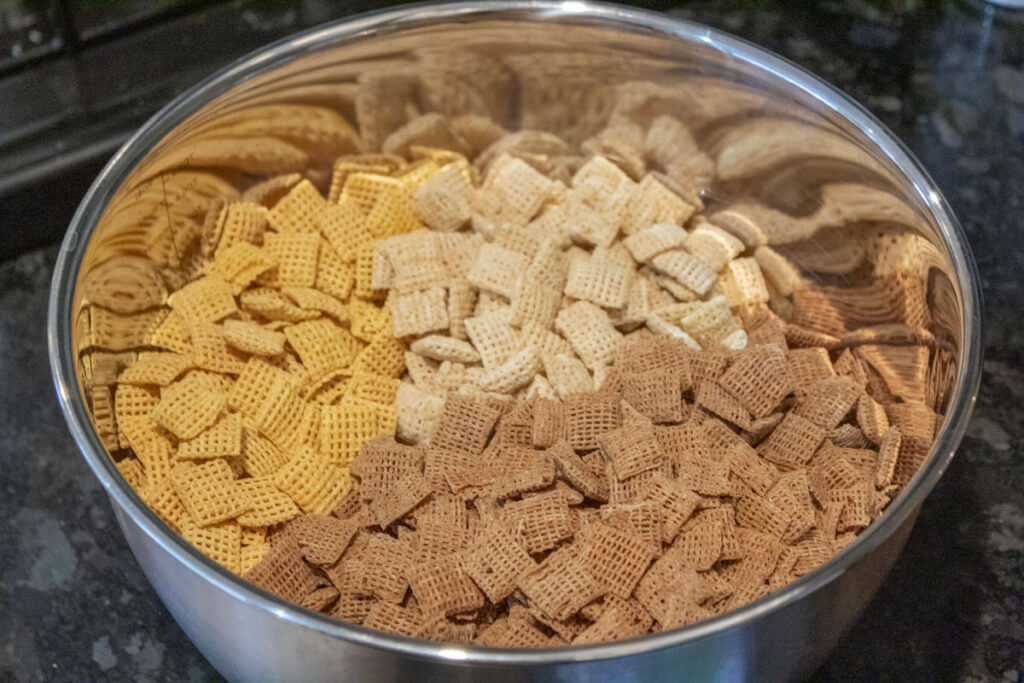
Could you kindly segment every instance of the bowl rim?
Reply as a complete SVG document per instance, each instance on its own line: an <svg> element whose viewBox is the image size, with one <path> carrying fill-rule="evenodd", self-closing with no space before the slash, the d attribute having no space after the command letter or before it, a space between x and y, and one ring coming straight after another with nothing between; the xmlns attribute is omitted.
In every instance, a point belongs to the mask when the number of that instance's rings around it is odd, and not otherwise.
<svg viewBox="0 0 1024 683"><path fill-rule="evenodd" d="M573 0L508 0L501 2L478 1L412 5L349 17L302 31L250 53L182 93L153 115L111 158L88 190L72 219L56 260L48 309L48 351L55 390L74 441L111 499L155 542L188 569L230 595L277 618L347 642L431 660L496 665L536 665L598 660L642 653L707 638L786 607L829 584L881 544L914 513L945 471L966 429L980 383L982 357L980 280L964 232L941 192L913 154L883 123L850 97L803 68L752 43L698 23L655 12L596 2ZM127 484L98 439L81 397L72 345L74 287L89 240L114 192L144 155L178 124L213 99L250 77L345 40L382 30L393 31L439 21L484 20L587 21L614 30L649 32L674 39L703 44L796 87L870 136L881 152L899 169L930 213L950 254L963 313L961 358L950 406L927 461L881 517L827 563L783 588L735 610L689 626L620 641L534 650L445 644L375 631L299 607L257 588L202 555L166 526Z"/></svg>

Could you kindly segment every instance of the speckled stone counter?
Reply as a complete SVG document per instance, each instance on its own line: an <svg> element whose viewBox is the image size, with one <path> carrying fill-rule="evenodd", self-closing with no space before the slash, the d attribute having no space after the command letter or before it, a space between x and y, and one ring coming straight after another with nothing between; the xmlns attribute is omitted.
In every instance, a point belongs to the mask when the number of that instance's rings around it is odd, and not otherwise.
<svg viewBox="0 0 1024 683"><path fill-rule="evenodd" d="M698 3L676 13L728 30L782 53L846 90L890 125L921 159L943 189L969 235L985 285L986 355L983 383L974 419L957 457L924 506L904 554L864 616L815 677L816 681L997 680L1024 682L1024 348L1020 331L1024 274L1024 13L999 10L978 2L899 17L849 9L798 10L795 3L758 10ZM115 524L107 498L71 442L51 386L44 322L50 275L57 249L55 245L0 262L0 681L57 680L207 681L220 679L168 615L136 564Z"/></svg>

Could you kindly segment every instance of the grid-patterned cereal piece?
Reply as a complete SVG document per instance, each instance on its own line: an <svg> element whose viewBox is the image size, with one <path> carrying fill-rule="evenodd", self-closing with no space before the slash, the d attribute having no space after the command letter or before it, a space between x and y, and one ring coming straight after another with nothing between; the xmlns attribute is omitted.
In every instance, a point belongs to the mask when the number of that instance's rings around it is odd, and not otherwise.
<svg viewBox="0 0 1024 683"><path fill-rule="evenodd" d="M475 455L481 454L501 413L500 409L460 396L452 396L447 401L437 429L431 440L432 449Z"/></svg>
<svg viewBox="0 0 1024 683"><path fill-rule="evenodd" d="M383 405L393 405L400 380L390 377L361 371L353 374L348 384L345 396Z"/></svg>
<svg viewBox="0 0 1024 683"><path fill-rule="evenodd" d="M211 427L192 439L182 440L179 444L177 454L179 458L192 459L205 459L219 457L241 456L242 450L242 425L241 416L236 413L230 413L223 416Z"/></svg>
<svg viewBox="0 0 1024 683"><path fill-rule="evenodd" d="M520 159L513 157L504 157L493 164L484 185L497 195L501 208L502 217L515 223L525 224L534 216L549 197L554 185L552 181Z"/></svg>
<svg viewBox="0 0 1024 683"><path fill-rule="evenodd" d="M715 496L728 495L731 490L729 479L729 466L725 463L716 461L709 458L687 455L676 457L676 464L677 480L683 488L696 492L704 496ZM664 448L668 449L664 440L659 438Z"/></svg>
<svg viewBox="0 0 1024 683"><path fill-rule="evenodd" d="M655 435L653 426L648 420L646 424L631 425L611 430L597 436L597 441L607 459L612 463L616 477L620 480L625 480L650 470L658 469L664 466L666 458Z"/></svg>
<svg viewBox="0 0 1024 683"><path fill-rule="evenodd" d="M484 373L480 384L483 389L502 394L511 394L520 388L529 384L532 379L541 369L541 360L538 351L531 346L518 351L501 365L487 369Z"/></svg>
<svg viewBox="0 0 1024 683"><path fill-rule="evenodd" d="M655 256L669 250L676 249L682 246L686 240L687 234L683 228L671 222L659 223L628 236L622 242L637 262L642 263L649 261Z"/></svg>
<svg viewBox="0 0 1024 683"><path fill-rule="evenodd" d="M662 183L654 175L646 175L629 195L629 199L624 208L622 230L624 234L631 235L659 223L666 222L682 225L693 214L694 208Z"/></svg>
<svg viewBox="0 0 1024 683"><path fill-rule="evenodd" d="M469 339L479 354L485 368L499 366L511 357L517 350L516 333L508 323L505 312L501 310L491 312L466 319L464 323Z"/></svg>
<svg viewBox="0 0 1024 683"><path fill-rule="evenodd" d="M521 325L527 322L533 322L546 330L553 324L562 302L562 291L553 288L540 281L532 280L524 276L517 284L516 291L511 300L511 323Z"/></svg>
<svg viewBox="0 0 1024 683"><path fill-rule="evenodd" d="M370 606L364 618L361 622L363 626L377 630L402 636L413 637L419 637L423 628L423 616L417 607L410 605L404 607L397 604L378 600Z"/></svg>
<svg viewBox="0 0 1024 683"><path fill-rule="evenodd" d="M738 477L755 493L763 496L779 477L778 469L771 463L759 457L756 451L743 441L731 445L722 455L722 459L729 467L730 471Z"/></svg>
<svg viewBox="0 0 1024 683"><path fill-rule="evenodd" d="M663 252L653 257L650 261L651 266L659 272L671 277L684 286L700 295L706 294L713 286L717 277L715 271L701 260L682 250L676 249Z"/></svg>
<svg viewBox="0 0 1024 683"><path fill-rule="evenodd" d="M542 241L523 277L527 281L545 285L551 289L561 292L564 286L569 264L569 259L556 240L548 238Z"/></svg>
<svg viewBox="0 0 1024 683"><path fill-rule="evenodd" d="M301 309L321 312L330 317L339 323L345 323L349 321L350 316L345 304L332 296L314 288L298 287L284 287L281 292L291 298Z"/></svg>
<svg viewBox="0 0 1024 683"><path fill-rule="evenodd" d="M316 318L321 316L317 311L305 311L298 307L282 293L276 289L265 287L248 289L240 294L240 304L243 311L256 314L268 320L275 321L297 322Z"/></svg>
<svg viewBox="0 0 1024 683"><path fill-rule="evenodd" d="M900 454L902 436L898 427L890 426L883 435L879 443L877 466L874 482L877 489L882 489L891 484L894 476L897 460Z"/></svg>
<svg viewBox="0 0 1024 683"><path fill-rule="evenodd" d="M189 330L181 315L172 310L163 320L146 340L149 345L187 356L190 351Z"/></svg>
<svg viewBox="0 0 1024 683"><path fill-rule="evenodd" d="M328 610L335 602L340 594L336 588L329 586L316 589L304 598L299 605L314 612L323 612Z"/></svg>
<svg viewBox="0 0 1024 683"><path fill-rule="evenodd" d="M560 397L564 399L572 394L593 392L595 388L593 380L583 363L573 355L563 354L554 355L546 354L542 358L546 375L552 386Z"/></svg>
<svg viewBox="0 0 1024 683"><path fill-rule="evenodd" d="M425 290L404 294L392 293L388 300L388 305L392 315L393 332L396 337L403 337L423 334L448 328L449 321L444 287L434 287Z"/></svg>
<svg viewBox="0 0 1024 683"><path fill-rule="evenodd" d="M559 492L535 496L518 501L509 502L504 508L505 520L513 532L517 535L528 553L535 554L554 548L559 542L572 536L574 532L572 514L568 506L566 498Z"/></svg>
<svg viewBox="0 0 1024 683"><path fill-rule="evenodd" d="M606 523L597 523L588 534L588 546L583 554L583 562L591 576L611 594L626 599L630 597L636 585L654 558L654 552L650 545L636 535Z"/></svg>
<svg viewBox="0 0 1024 683"><path fill-rule="evenodd" d="M386 239L380 242L379 246L389 261L394 273L393 287L404 293L432 287L444 286L450 278L449 270L442 254L442 245L438 234L430 231L420 230Z"/></svg>
<svg viewBox="0 0 1024 683"><path fill-rule="evenodd" d="M447 557L414 566L409 571L409 582L413 595L425 615L449 615L481 608L485 603L485 596L465 571L462 558L456 554Z"/></svg>
<svg viewBox="0 0 1024 683"><path fill-rule="evenodd" d="M642 487L639 500L652 502L660 508L661 528L661 540L670 544L678 534L682 526L694 512L701 500L699 495L680 485L674 480L658 471L653 477L646 480Z"/></svg>
<svg viewBox="0 0 1024 683"><path fill-rule="evenodd" d="M736 523L740 526L771 535L776 538L782 538L790 523L790 517L780 508L761 496L753 495L741 497L737 502L735 508Z"/></svg>
<svg viewBox="0 0 1024 683"><path fill-rule="evenodd" d="M186 519L194 525L183 505L172 484L169 475L159 480L147 475L146 485L139 493L140 497L157 515L163 521L179 533Z"/></svg>
<svg viewBox="0 0 1024 683"><path fill-rule="evenodd" d="M217 523L203 526L196 523L186 516L182 519L182 523L179 529L183 539L202 553L207 557L234 573L238 573L240 569L241 528L237 522L230 519Z"/></svg>
<svg viewBox="0 0 1024 683"><path fill-rule="evenodd" d="M617 599L613 596L606 596L604 600L605 608L595 620L572 640L573 645L589 644L623 639L640 636L647 633L652 625L652 619L643 608L631 601Z"/></svg>
<svg viewBox="0 0 1024 683"><path fill-rule="evenodd" d="M555 469L553 461L545 454L529 447L509 446L500 450L502 460L499 469L499 477L489 485L489 490L494 496L505 498L520 495L527 492L545 489L553 483L555 478Z"/></svg>
<svg viewBox="0 0 1024 683"><path fill-rule="evenodd" d="M755 259L751 257L734 259L726 264L717 281L716 286L726 298L732 308L759 304L763 304L769 301L769 293L760 267Z"/></svg>
<svg viewBox="0 0 1024 683"><path fill-rule="evenodd" d="M304 512L320 514L328 514L352 485L347 471L326 460L310 447L300 447L289 460L271 475L275 485L289 495Z"/></svg>
<svg viewBox="0 0 1024 683"><path fill-rule="evenodd" d="M362 447L379 433L380 427L377 411L372 404L366 404L350 401L346 401L339 405L324 406L321 414L320 431L320 449L326 461L339 465L347 465L356 455Z"/></svg>
<svg viewBox="0 0 1024 683"><path fill-rule="evenodd" d="M654 562L638 584L635 593L637 599L646 611L667 629L680 624L682 613L704 600L709 592L705 579L687 564L680 547L673 547Z"/></svg>
<svg viewBox="0 0 1024 683"><path fill-rule="evenodd" d="M303 363L314 378L320 378L331 372L351 366L360 350L360 344L351 334L327 318L319 318L287 327L284 332L290 345L295 349Z"/></svg>
<svg viewBox="0 0 1024 683"><path fill-rule="evenodd" d="M397 415L396 435L405 441L414 444L426 442L434 432L439 421L444 407L444 398L422 390L415 385L405 382L401 382L396 393L395 404Z"/></svg>
<svg viewBox="0 0 1024 683"><path fill-rule="evenodd" d="M823 506L829 502L829 492L835 489L844 489L854 487L861 483L861 475L838 448L824 454L814 459L807 471L809 486L812 494L819 504Z"/></svg>
<svg viewBox="0 0 1024 683"><path fill-rule="evenodd" d="M619 428L623 422L619 396L611 394L595 394L576 394L566 397L566 418L569 445L576 451L589 451L599 447L598 437L605 433Z"/></svg>
<svg viewBox="0 0 1024 683"><path fill-rule="evenodd" d="M169 301L170 305L186 325L194 323L215 322L238 311L232 292L231 285L218 275L208 275L187 285L173 294Z"/></svg>
<svg viewBox="0 0 1024 683"><path fill-rule="evenodd" d="M159 403L152 412L152 417L156 422L181 439L191 439L214 423L227 402L227 398L220 385L211 380L209 376L193 372L164 389Z"/></svg>
<svg viewBox="0 0 1024 683"><path fill-rule="evenodd" d="M476 260L466 276L470 283L481 289L509 298L515 295L517 282L530 265L530 259L522 254L490 243L486 243L481 246Z"/></svg>
<svg viewBox="0 0 1024 683"><path fill-rule="evenodd" d="M452 279L448 287L448 303L449 333L453 338L464 340L468 338L464 322L473 315L477 299L477 289L463 277Z"/></svg>
<svg viewBox="0 0 1024 683"><path fill-rule="evenodd" d="M374 334L370 339L369 344L360 351L352 363L353 372L363 371L393 377L400 377L405 368L405 359L406 347L387 330L383 330Z"/></svg>
<svg viewBox="0 0 1024 683"><path fill-rule="evenodd" d="M591 368L611 362L623 335L615 328L607 313L593 304L585 301L578 301L559 312L555 324L557 330L564 336L587 366Z"/></svg>
<svg viewBox="0 0 1024 683"><path fill-rule="evenodd" d="M591 575L584 564L583 560L572 547L565 547L552 552L536 569L523 575L519 580L518 585L527 598L546 615L552 619L565 620L586 605L602 595L605 591Z"/></svg>
<svg viewBox="0 0 1024 683"><path fill-rule="evenodd" d="M418 216L428 227L441 232L451 232L457 230L471 218L470 198L473 189L462 170L457 163L449 163L443 167L417 189L414 200L414 206Z"/></svg>
<svg viewBox="0 0 1024 683"><path fill-rule="evenodd" d="M340 202L347 198L356 202L365 213L369 213L378 202L380 198L386 191L400 188L401 181L388 175L362 171L349 173L344 182L339 200Z"/></svg>
<svg viewBox="0 0 1024 683"><path fill-rule="evenodd" d="M228 247L218 248L215 258L207 267L209 273L218 275L231 284L235 293L240 292L260 276L278 264L267 251L247 242L241 242Z"/></svg>
<svg viewBox="0 0 1024 683"><path fill-rule="evenodd" d="M279 384L286 385L297 390L295 380L284 371L271 365L262 359L253 357L246 363L245 367L229 391L228 404L231 408L248 416L254 418L258 415L266 400L267 396L273 392Z"/></svg>
<svg viewBox="0 0 1024 683"><path fill-rule="evenodd" d="M442 335L430 335L414 341L409 347L412 352L424 357L439 361L449 361L473 364L481 360L479 354L473 346L467 342Z"/></svg>
<svg viewBox="0 0 1024 683"><path fill-rule="evenodd" d="M531 428L531 442L535 448L550 448L557 442L565 438L566 434L566 413L564 405L560 401L544 397L539 397L534 400L533 407L533 420Z"/></svg>
<svg viewBox="0 0 1024 683"><path fill-rule="evenodd" d="M811 387L820 380L834 377L835 373L827 350L819 347L805 348L791 349L787 355L794 386L800 391Z"/></svg>
<svg viewBox="0 0 1024 683"><path fill-rule="evenodd" d="M547 451L553 458L560 477L589 499L601 502L607 502L609 495L609 487L603 472L598 474L591 470L582 459L573 452L567 441L561 440Z"/></svg>
<svg viewBox="0 0 1024 683"><path fill-rule="evenodd" d="M367 591L384 602L399 604L404 600L408 586L406 575L411 571L412 551L411 546L386 534L375 534L370 537L364 557L364 586Z"/></svg>
<svg viewBox="0 0 1024 683"><path fill-rule="evenodd" d="M280 286L311 287L315 284L321 238L318 233L296 232L292 233L270 233L265 238L264 248L277 265L276 274L272 281Z"/></svg>
<svg viewBox="0 0 1024 683"><path fill-rule="evenodd" d="M141 463L137 459L129 457L116 463L116 467L129 486L138 493L141 493L145 488L147 484L146 475Z"/></svg>
<svg viewBox="0 0 1024 683"><path fill-rule="evenodd" d="M404 165L404 161L399 157L390 158L393 155L380 155L381 159L372 160L359 158L353 158L350 154L339 158L335 161L332 171L331 182L327 198L328 204L333 204L339 201L346 180L351 173L362 172L382 176L387 176L394 170Z"/></svg>
<svg viewBox="0 0 1024 683"><path fill-rule="evenodd" d="M607 247L611 245L619 231L619 221L613 216L590 205L581 197L579 192L574 190L570 195L561 219L562 226L560 230L568 234L574 240L583 244L595 246Z"/></svg>
<svg viewBox="0 0 1024 683"><path fill-rule="evenodd" d="M257 527L273 525L289 521L299 515L301 511L287 494L278 488L268 476L239 479L235 484L237 488L251 503L251 508L238 516L238 522L246 527Z"/></svg>
<svg viewBox="0 0 1024 683"><path fill-rule="evenodd" d="M352 289L355 285L355 266L345 261L332 246L322 244L316 271L316 281L314 285L316 289L344 302L352 292Z"/></svg>
<svg viewBox="0 0 1024 683"><path fill-rule="evenodd" d="M196 366L205 370L225 374L239 374L244 366L246 356L228 345L221 326L207 323L198 323L191 326L192 350L192 357Z"/></svg>
<svg viewBox="0 0 1024 683"><path fill-rule="evenodd" d="M279 538L275 538L270 550L257 565L247 572L243 577L260 588L274 594L283 599L295 603L299 602L319 585L320 580L303 560L297 541L289 534L282 534Z"/></svg>
<svg viewBox="0 0 1024 683"><path fill-rule="evenodd" d="M252 508L252 502L236 484L233 473L225 461L218 459L195 465L176 465L172 468L171 477L172 484L192 520L199 526L207 526L236 517Z"/></svg>
<svg viewBox="0 0 1024 683"><path fill-rule="evenodd" d="M476 644L491 647L538 648L552 646L551 639L528 619L502 616L483 628L474 641Z"/></svg>
<svg viewBox="0 0 1024 683"><path fill-rule="evenodd" d="M354 262L359 249L372 242L374 238L365 225L366 215L364 211L354 200L345 198L335 204L326 205L318 220L319 229L328 244L321 247L322 253L329 245L342 262L350 263Z"/></svg>
<svg viewBox="0 0 1024 683"><path fill-rule="evenodd" d="M852 380L844 377L835 377L818 381L805 391L801 393L795 413L828 430L836 428L850 412L856 403L861 390Z"/></svg>
<svg viewBox="0 0 1024 683"><path fill-rule="evenodd" d="M620 308L626 304L633 277L633 266L622 265L594 257L581 257L573 260L570 266L564 292L566 296L589 301L606 308Z"/></svg>
<svg viewBox="0 0 1024 683"><path fill-rule="evenodd" d="M573 188L579 188L586 184L594 184L597 189L604 193L613 191L625 183L631 182L629 176L618 166L604 156L599 154L591 157L573 174L571 182Z"/></svg>
<svg viewBox="0 0 1024 683"><path fill-rule="evenodd" d="M326 202L314 185L309 180L303 180L297 184L282 198L275 205L268 213L267 217L271 227L278 233L291 233L295 232L312 233L317 232L320 215L326 206Z"/></svg>
<svg viewBox="0 0 1024 683"><path fill-rule="evenodd" d="M709 412L746 431L751 429L751 417L747 409L722 386L719 382L707 380L697 382L697 386L694 399L696 404Z"/></svg>
<svg viewBox="0 0 1024 683"><path fill-rule="evenodd" d="M249 354L261 356L273 356L284 352L285 334L271 330L252 322L237 320L225 320L222 326L223 337L225 342L232 347Z"/></svg>
<svg viewBox="0 0 1024 683"><path fill-rule="evenodd" d="M145 385L150 384L165 387L194 365L188 356L171 352L154 352L142 355L138 359L117 376L118 384L137 385Z"/></svg>
<svg viewBox="0 0 1024 683"><path fill-rule="evenodd" d="M711 568L718 560L722 553L722 519L705 515L695 517L685 524L679 535L671 547L674 551L679 553L687 566L699 571L705 571Z"/></svg>
<svg viewBox="0 0 1024 683"><path fill-rule="evenodd" d="M771 413L792 390L794 385L792 374L784 350L774 346L758 346L745 351L737 356L728 370L717 381L755 417L764 417Z"/></svg>
<svg viewBox="0 0 1024 683"><path fill-rule="evenodd" d="M719 271L731 260L737 257L744 249L743 243L731 234L709 223L702 223L690 232L684 245L685 250L706 264L715 272Z"/></svg>
<svg viewBox="0 0 1024 683"><path fill-rule="evenodd" d="M351 463L350 472L361 479L361 485L358 494L364 502L386 495L395 488L398 482L410 474L420 472L423 456L422 449L399 444L390 436L378 436L365 444L357 458Z"/></svg>
<svg viewBox="0 0 1024 683"><path fill-rule="evenodd" d="M406 474L403 478L396 482L393 488L384 495L376 497L367 504L377 524L383 528L387 528L399 521L430 496L432 491L431 487L421 473L417 470Z"/></svg>
<svg viewBox="0 0 1024 683"><path fill-rule="evenodd" d="M546 355L574 355L571 345L558 335L534 321L527 320L522 323L518 339L518 348L532 347L538 350L542 357Z"/></svg>
<svg viewBox="0 0 1024 683"><path fill-rule="evenodd" d="M268 224L267 209L259 204L246 201L230 203L226 206L219 239L217 243L217 249L229 248L238 243L246 242L257 246L261 245Z"/></svg>
<svg viewBox="0 0 1024 683"><path fill-rule="evenodd" d="M404 234L424 227L420 222L413 208L413 201L411 193L403 185L403 180L397 187L385 188L375 204L366 217L365 225L372 235L377 238Z"/></svg>

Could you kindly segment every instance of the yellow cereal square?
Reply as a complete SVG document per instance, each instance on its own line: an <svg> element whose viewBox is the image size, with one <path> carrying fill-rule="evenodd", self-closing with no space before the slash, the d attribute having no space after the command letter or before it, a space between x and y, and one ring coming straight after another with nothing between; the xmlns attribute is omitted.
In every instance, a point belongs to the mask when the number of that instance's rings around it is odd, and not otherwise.
<svg viewBox="0 0 1024 683"><path fill-rule="evenodd" d="M275 282L280 286L299 287L311 287L315 284L321 238L318 233L269 233L265 240L265 249L271 258L277 265Z"/></svg>
<svg viewBox="0 0 1024 683"><path fill-rule="evenodd" d="M208 275L187 285L173 294L169 300L170 306L181 318L186 325L205 322L216 322L236 312L237 308L231 286L228 282L218 275Z"/></svg>
<svg viewBox="0 0 1024 683"><path fill-rule="evenodd" d="M276 204L268 213L268 218L270 226L279 233L317 232L319 219L327 205L325 200L309 180L302 180L281 199Z"/></svg>
<svg viewBox="0 0 1024 683"><path fill-rule="evenodd" d="M191 372L184 377L162 390L160 401L151 414L155 421L180 439L189 439L196 436L215 422L228 399L221 385L213 381L209 376L195 372Z"/></svg>
<svg viewBox="0 0 1024 683"><path fill-rule="evenodd" d="M352 486L347 467L342 467L326 460L311 448L301 448L280 468L272 476L272 481L294 501L304 512L318 514L328 514Z"/></svg>
<svg viewBox="0 0 1024 683"><path fill-rule="evenodd" d="M347 465L358 453L362 446L376 436L379 432L379 424L377 407L369 403L343 400L340 405L323 407L321 412L320 435L320 448L326 460L337 465Z"/></svg>
<svg viewBox="0 0 1024 683"><path fill-rule="evenodd" d="M219 457L238 456L242 455L242 423L240 413L229 413L224 415L212 426L192 439L179 441L177 454L179 458L188 459L206 459Z"/></svg>
<svg viewBox="0 0 1024 683"><path fill-rule="evenodd" d="M359 341L350 333L327 318L319 318L315 320L300 323L286 328L284 332L290 345L295 349L303 363L315 380L335 370L349 367L362 347Z"/></svg>

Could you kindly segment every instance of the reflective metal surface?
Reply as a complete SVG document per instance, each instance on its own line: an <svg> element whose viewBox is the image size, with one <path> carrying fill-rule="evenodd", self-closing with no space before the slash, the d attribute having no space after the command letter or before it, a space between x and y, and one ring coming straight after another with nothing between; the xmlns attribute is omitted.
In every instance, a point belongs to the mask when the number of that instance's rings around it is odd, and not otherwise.
<svg viewBox="0 0 1024 683"><path fill-rule="evenodd" d="M872 116L840 93L785 61L717 31L650 13L579 2L466 3L407 8L315 29L252 55L186 93L155 116L112 159L81 204L62 247L51 294L49 346L55 382L72 434L112 500L119 522L140 564L173 615L219 671L232 680L366 680L405 678L595 679L786 680L806 675L823 660L883 581L910 532L918 507L941 475L961 438L977 390L981 350L977 276L962 233L939 191L903 146ZM861 285L879 262L915 270L926 281L937 350L928 399L945 417L930 458L884 515L839 556L787 587L738 610L689 627L616 643L533 651L453 647L371 631L297 608L251 586L195 552L155 516L121 478L90 420L90 388L138 348L163 309L159 289L177 287L195 265L195 255L181 248L183 237L193 235L212 206L259 179L256 166L323 176L340 147L309 138L292 140L291 150L213 157L202 143L218 127L270 102L328 107L361 127L365 144L374 148L386 134L420 112L487 115L508 128L553 132L575 147L621 151L598 134L616 127L627 137L667 113L686 123L694 141L666 140L659 153L666 175L690 198L702 189L706 213L738 204L748 207L764 226L780 225L776 243L816 281L838 285ZM89 281L111 271L135 273L116 302L89 299ZM570 153L543 139L535 152L551 159ZM373 123L366 119L365 88L377 88Z"/></svg>

